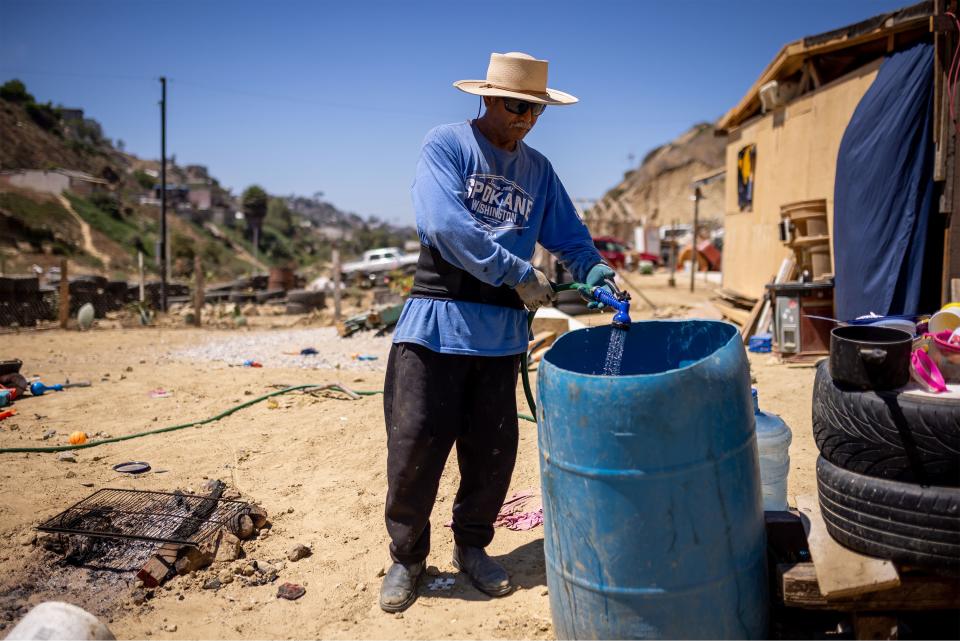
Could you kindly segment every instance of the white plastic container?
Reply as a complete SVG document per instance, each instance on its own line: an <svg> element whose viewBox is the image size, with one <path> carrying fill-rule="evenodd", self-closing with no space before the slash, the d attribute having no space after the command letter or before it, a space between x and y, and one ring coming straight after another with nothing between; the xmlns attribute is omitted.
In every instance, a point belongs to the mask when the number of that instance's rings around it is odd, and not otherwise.
<svg viewBox="0 0 960 641"><path fill-rule="evenodd" d="M792 432L783 420L777 415L760 411L757 390L753 387L752 392L762 487L763 507L764 511L781 511L787 509L787 480L789 469L789 447L792 441Z"/></svg>
<svg viewBox="0 0 960 641"><path fill-rule="evenodd" d="M49 601L33 607L5 638L6 640L23 641L58 639L68 639L88 641L97 640L111 640L116 639L110 630L93 615L74 605L63 602Z"/></svg>

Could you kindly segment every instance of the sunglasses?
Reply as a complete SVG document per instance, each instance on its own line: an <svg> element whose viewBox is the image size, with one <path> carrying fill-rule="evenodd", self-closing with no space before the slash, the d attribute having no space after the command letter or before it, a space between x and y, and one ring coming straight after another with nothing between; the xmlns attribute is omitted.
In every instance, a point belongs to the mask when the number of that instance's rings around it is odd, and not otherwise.
<svg viewBox="0 0 960 641"><path fill-rule="evenodd" d="M530 111L534 117L540 116L546 108L546 104L534 103L514 98L501 97L505 108L508 112L518 115L523 115Z"/></svg>

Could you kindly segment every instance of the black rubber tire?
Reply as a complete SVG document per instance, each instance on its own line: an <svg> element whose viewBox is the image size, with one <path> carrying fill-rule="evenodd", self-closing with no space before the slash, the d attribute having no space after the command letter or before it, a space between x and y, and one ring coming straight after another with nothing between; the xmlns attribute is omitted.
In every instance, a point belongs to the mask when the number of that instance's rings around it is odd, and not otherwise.
<svg viewBox="0 0 960 641"><path fill-rule="evenodd" d="M288 302L285 307L285 314L290 315L297 315L308 314L311 310L311 308L303 304L299 303Z"/></svg>
<svg viewBox="0 0 960 641"><path fill-rule="evenodd" d="M322 291L313 291L301 289L295 289L287 292L287 300L291 303L297 303L311 308L322 307L325 303L325 293Z"/></svg>
<svg viewBox="0 0 960 641"><path fill-rule="evenodd" d="M960 489L937 486L925 486L871 477L841 468L820 456L817 462L818 492L822 516L828 531L833 538L846 547L869 555L892 560L902 564L954 570L960 569Z"/></svg>
<svg viewBox="0 0 960 641"><path fill-rule="evenodd" d="M960 486L960 400L934 397L920 398L896 392L853 391L842 388L832 381L825 361L818 366L814 385L812 419L815 442L822 456L842 468L870 476L908 482L954 487Z"/></svg>

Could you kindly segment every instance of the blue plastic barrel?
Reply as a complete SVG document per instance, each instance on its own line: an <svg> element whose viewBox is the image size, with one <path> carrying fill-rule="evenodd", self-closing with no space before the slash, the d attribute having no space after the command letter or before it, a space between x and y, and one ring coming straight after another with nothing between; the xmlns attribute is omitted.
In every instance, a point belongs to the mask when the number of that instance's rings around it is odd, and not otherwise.
<svg viewBox="0 0 960 641"><path fill-rule="evenodd" d="M620 377L602 375L611 327L586 328L563 335L545 355L538 372L539 444L545 525L545 554L552 618L558 639L703 638L766 638L768 619L764 520L748 365L738 329L730 324L708 320L634 322L626 338Z"/></svg>

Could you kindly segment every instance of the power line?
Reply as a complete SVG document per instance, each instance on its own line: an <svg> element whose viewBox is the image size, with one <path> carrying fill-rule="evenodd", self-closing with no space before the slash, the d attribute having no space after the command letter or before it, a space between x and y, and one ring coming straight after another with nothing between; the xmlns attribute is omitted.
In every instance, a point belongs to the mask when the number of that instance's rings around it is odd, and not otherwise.
<svg viewBox="0 0 960 641"><path fill-rule="evenodd" d="M171 85L191 88L214 92L280 102L301 104L309 106L333 108L354 111L367 111L376 113L439 117L446 117L450 114L435 112L427 112L375 106L371 103L347 103L313 100L299 97L218 86L166 76ZM28 75L51 76L73 78L106 79L155 82L158 77L95 73L85 73L30 70L7 67L0 67L0 71Z"/></svg>
<svg viewBox="0 0 960 641"><path fill-rule="evenodd" d="M114 74L90 73L74 73L50 71L43 71L19 69L0 66L0 71L28 75L52 76L82 78L112 79L146 81L153 82L157 80L157 76L141 76Z"/></svg>

